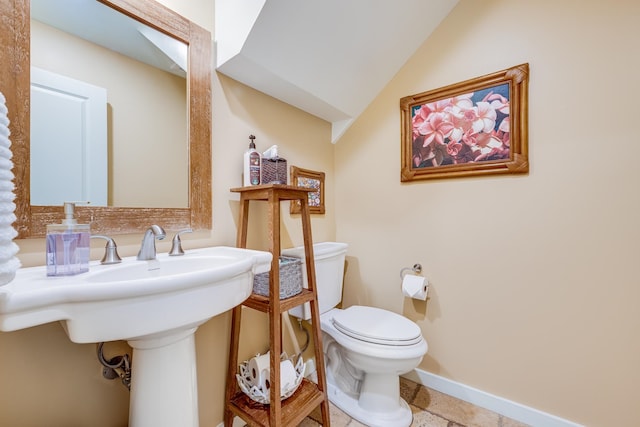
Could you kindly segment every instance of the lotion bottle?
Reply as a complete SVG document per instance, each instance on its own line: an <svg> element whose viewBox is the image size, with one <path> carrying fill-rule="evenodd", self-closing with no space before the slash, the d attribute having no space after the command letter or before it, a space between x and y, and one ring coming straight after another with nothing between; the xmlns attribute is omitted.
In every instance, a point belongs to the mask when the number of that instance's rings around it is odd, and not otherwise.
<svg viewBox="0 0 640 427"><path fill-rule="evenodd" d="M261 173L261 156L255 147L255 136L250 134L249 138L251 141L249 145L249 149L244 153L244 172L243 185L247 186L260 185L262 180Z"/></svg>
<svg viewBox="0 0 640 427"><path fill-rule="evenodd" d="M89 224L78 224L74 216L75 203L64 202L64 209L65 217L60 224L51 224L46 226L46 266L47 276L64 276L80 274L89 271L90 244L90 228Z"/></svg>

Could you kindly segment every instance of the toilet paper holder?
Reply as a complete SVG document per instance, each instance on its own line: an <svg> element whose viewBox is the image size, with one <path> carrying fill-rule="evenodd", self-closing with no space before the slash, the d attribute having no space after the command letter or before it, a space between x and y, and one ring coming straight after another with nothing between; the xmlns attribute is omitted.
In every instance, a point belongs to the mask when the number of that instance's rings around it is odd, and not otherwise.
<svg viewBox="0 0 640 427"><path fill-rule="evenodd" d="M419 274L422 272L422 268L421 264L417 263L410 267L402 268L400 271L400 276L401 280L404 279L404 274L409 270L413 271L415 273Z"/></svg>

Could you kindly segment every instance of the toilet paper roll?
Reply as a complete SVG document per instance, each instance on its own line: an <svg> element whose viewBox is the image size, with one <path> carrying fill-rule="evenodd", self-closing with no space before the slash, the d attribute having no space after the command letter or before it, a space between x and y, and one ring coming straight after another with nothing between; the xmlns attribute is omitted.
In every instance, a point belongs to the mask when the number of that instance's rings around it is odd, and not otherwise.
<svg viewBox="0 0 640 427"><path fill-rule="evenodd" d="M403 277L402 286L403 295L410 298L422 300L426 300L427 296L428 288L428 282L425 277L409 274L407 274Z"/></svg>
<svg viewBox="0 0 640 427"><path fill-rule="evenodd" d="M270 354L268 351L266 354L257 356L249 360L248 365L250 376L250 384L261 389L266 393L269 393L270 383ZM280 374L281 382L281 396L287 391L294 387L297 376L294 365L289 359L286 359L281 362Z"/></svg>
<svg viewBox="0 0 640 427"><path fill-rule="evenodd" d="M267 351L267 353L262 355L258 355L249 360L248 365L250 379L249 381L251 385L262 389L266 391L267 388L266 385L269 379L270 371L270 355Z"/></svg>

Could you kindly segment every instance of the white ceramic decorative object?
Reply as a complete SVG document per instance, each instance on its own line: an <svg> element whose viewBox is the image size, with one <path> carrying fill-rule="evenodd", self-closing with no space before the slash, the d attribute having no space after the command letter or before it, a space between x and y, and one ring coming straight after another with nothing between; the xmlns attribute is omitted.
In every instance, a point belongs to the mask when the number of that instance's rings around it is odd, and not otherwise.
<svg viewBox="0 0 640 427"><path fill-rule="evenodd" d="M265 381L256 380L257 375L252 370L249 366L251 361L246 361L239 365L240 374L235 374L240 388L249 398L256 402L263 404L270 404L270 392L269 383ZM294 366L292 359L288 357L286 353L281 354L281 376L282 380L281 387L281 400L287 399L295 392L301 383L304 376L304 367L303 358L300 356ZM284 379L290 377L286 372L289 366L293 367L295 373L295 377L291 382ZM268 370L263 375L269 376ZM261 357L258 354L256 358Z"/></svg>
<svg viewBox="0 0 640 427"><path fill-rule="evenodd" d="M12 153L10 149L11 143L9 137L10 133L9 126L8 112L4 95L0 92L0 286L5 285L13 280L16 272L20 266L19 259L15 256L18 252L19 248L13 240L18 234L12 225L16 219L15 214L14 191Z"/></svg>

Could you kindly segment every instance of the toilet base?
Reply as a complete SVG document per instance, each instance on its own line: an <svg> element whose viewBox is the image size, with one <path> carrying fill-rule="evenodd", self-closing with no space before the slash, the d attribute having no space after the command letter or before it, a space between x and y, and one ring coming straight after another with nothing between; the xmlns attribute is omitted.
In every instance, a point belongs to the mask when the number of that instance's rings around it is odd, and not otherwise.
<svg viewBox="0 0 640 427"><path fill-rule="evenodd" d="M358 399L342 391L336 386L328 381L327 388L328 395L330 402L357 421L371 427L409 427L412 422L412 413L408 405L404 399L399 399L400 403L399 407L392 411L382 412L373 412L363 409L359 404Z"/></svg>

